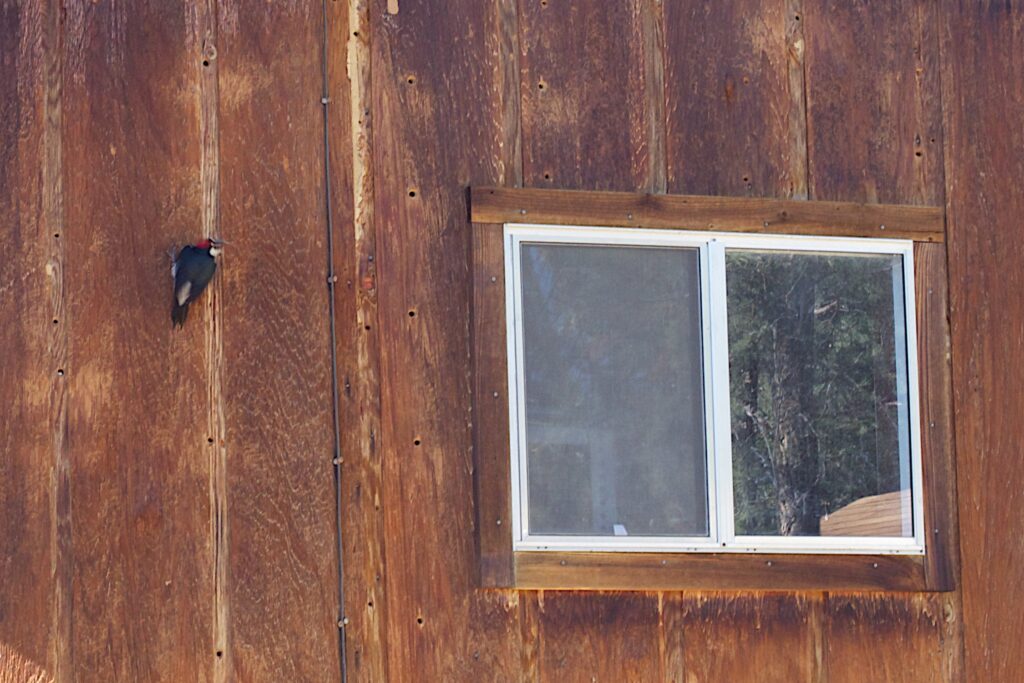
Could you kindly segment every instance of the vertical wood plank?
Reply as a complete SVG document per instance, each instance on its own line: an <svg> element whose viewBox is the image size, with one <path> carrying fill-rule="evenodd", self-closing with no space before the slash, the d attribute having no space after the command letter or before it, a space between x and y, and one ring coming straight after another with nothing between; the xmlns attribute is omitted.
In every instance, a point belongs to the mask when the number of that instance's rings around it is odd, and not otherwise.
<svg viewBox="0 0 1024 683"><path fill-rule="evenodd" d="M864 594L842 595L830 594L826 602L824 639L826 648L827 680L831 683L859 683L866 681L907 682L949 680L944 669L940 623L943 618L942 601L931 594L879 595Z"/></svg>
<svg viewBox="0 0 1024 683"><path fill-rule="evenodd" d="M71 481L74 516L74 677L85 680L210 680L213 656L210 640L212 599L208 456L206 426L207 395L201 315L182 331L173 332L168 316L171 283L166 249L196 239L201 225L199 108L200 55L187 8L174 3L68 4L66 8L64 83L64 153L68 265L66 281L71 320L77 321L64 378L69 384L69 434L74 453Z"/></svg>
<svg viewBox="0 0 1024 683"><path fill-rule="evenodd" d="M218 58L220 103L221 199L223 235L230 242L223 260L225 387L227 430L227 520L230 629L227 648L234 674L241 680L336 680L340 678L335 494L333 487L333 430L331 382L321 82L322 4L291 2L259 5L227 0L218 5Z"/></svg>
<svg viewBox="0 0 1024 683"><path fill-rule="evenodd" d="M600 190L630 190L664 188L664 158L655 138L663 129L663 105L660 78L663 73L660 50L660 4L644 0L567 2L520 0L521 75L524 182L526 186Z"/></svg>
<svg viewBox="0 0 1024 683"><path fill-rule="evenodd" d="M942 204L943 194L937 5L926 0L883 4L837 0L803 0L806 43L809 168L813 199L875 203Z"/></svg>
<svg viewBox="0 0 1024 683"><path fill-rule="evenodd" d="M1024 176L1024 89L1024 63L1020 58L1024 27L1024 10L1018 2L941 2L943 13L941 32L952 346L962 571L963 615L965 634L964 680L973 681L1016 680L1024 669L1024 650L1019 646L1024 628L1024 584L1020 579L1024 556L1024 518L1018 513L1024 503L1024 461L1021 457L1021 425L1024 343L1020 325L1024 315L1024 259L1019 238L1024 205L1019 179Z"/></svg>
<svg viewBox="0 0 1024 683"><path fill-rule="evenodd" d="M370 31L369 0L350 0L346 3L328 3L330 136L335 265L338 283L335 289L337 312L337 355L341 388L341 467L344 582L348 676L349 681L389 681L385 635L386 594L385 539L382 506L382 464L380 450L380 382L373 196Z"/></svg>
<svg viewBox="0 0 1024 683"><path fill-rule="evenodd" d="M806 194L805 118L803 93L797 90L802 84L803 37L793 0L743 0L725 3L691 1L665 4L668 191L673 193L798 198Z"/></svg>
<svg viewBox="0 0 1024 683"><path fill-rule="evenodd" d="M42 3L2 3L0 11L0 90L6 94L0 101L0 239L4 246L0 266L0 407L0 540L0 587L0 680L14 680L34 674L55 678L61 658L68 651L60 623L68 597L64 592L64 549L59 546L60 515L65 496L58 494L57 484L66 462L66 380L55 371L66 365L66 314L63 289L64 271L62 232L59 198L59 71L52 68L61 61L54 39L58 18L51 5Z"/></svg>
<svg viewBox="0 0 1024 683"><path fill-rule="evenodd" d="M385 544L382 506L382 464L378 446L380 433L380 395L374 219L373 206L372 128L370 110L371 75L369 1L351 0L346 4L328 3L328 73L333 225L334 229L334 262L339 284L335 290L337 313L337 354L341 392L341 522L343 533L343 549L347 671L350 681L388 680L385 634L386 595Z"/></svg>
<svg viewBox="0 0 1024 683"><path fill-rule="evenodd" d="M846 3L833 0L803 0L806 50L810 195L814 199L911 204L940 204L943 197L940 102L936 5L923 0L900 4ZM958 680L959 639L943 631L948 609L957 622L959 598L935 594L919 596L888 595L875 597L829 594L826 609L827 665L830 680L864 680L865 665L879 678L890 680ZM921 348L922 357L941 362L942 341L926 334L919 339L940 348ZM929 454L944 468L952 454L935 447ZM934 301L917 294L928 313L935 314ZM942 406L928 404L929 419ZM933 434L927 422L922 428L929 440ZM955 663L948 670L942 666L944 659ZM864 58L866 44L871 46L869 59ZM870 665L866 665L865 652L871 652ZM862 626L877 621L877 629Z"/></svg>
<svg viewBox="0 0 1024 683"><path fill-rule="evenodd" d="M820 600L816 595L798 596L782 594L705 594L674 604L675 613L666 612L666 628L683 642L684 659L682 666L686 681L820 681L819 665L815 653L815 618Z"/></svg>
<svg viewBox="0 0 1024 683"><path fill-rule="evenodd" d="M539 602L539 680L543 683L559 683L565 681L659 681L664 679L656 629L650 625L658 623L659 603L657 594L648 593L612 593L598 594L567 592L545 592Z"/></svg>
<svg viewBox="0 0 1024 683"><path fill-rule="evenodd" d="M520 652L517 597L513 592L480 590L473 536L469 311L469 263L470 231L466 203L468 184L513 184L516 173L516 129L506 124L516 88L506 62L508 8L500 4L459 1L440 3L402 3L398 14L386 13L382 2L371 5L374 196L377 239L382 398L382 442L388 597L387 632L389 669L425 680L519 680Z"/></svg>

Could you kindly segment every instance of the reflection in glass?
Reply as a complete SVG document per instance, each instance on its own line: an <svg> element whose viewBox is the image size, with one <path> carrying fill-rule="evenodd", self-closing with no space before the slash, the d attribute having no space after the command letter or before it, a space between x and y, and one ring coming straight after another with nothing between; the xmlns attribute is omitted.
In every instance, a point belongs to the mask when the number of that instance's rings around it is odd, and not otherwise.
<svg viewBox="0 0 1024 683"><path fill-rule="evenodd" d="M845 536L912 536L906 354L903 267L901 256L757 251L728 249L726 259L735 525L736 535Z"/></svg>
<svg viewBox="0 0 1024 683"><path fill-rule="evenodd" d="M541 244L522 244L521 265L529 530L531 534L662 536L708 535L702 379L699 262L697 249Z"/></svg>

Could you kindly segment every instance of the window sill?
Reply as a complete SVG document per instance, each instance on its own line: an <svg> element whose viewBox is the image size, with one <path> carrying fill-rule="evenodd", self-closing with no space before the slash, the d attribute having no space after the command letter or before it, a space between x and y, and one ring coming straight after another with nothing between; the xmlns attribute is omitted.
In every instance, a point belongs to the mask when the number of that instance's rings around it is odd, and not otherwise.
<svg viewBox="0 0 1024 683"><path fill-rule="evenodd" d="M555 590L806 590L896 591L950 591L954 586L928 580L924 556L888 555L804 555L788 554L571 552L515 551L512 574L503 580L484 570L484 586Z"/></svg>

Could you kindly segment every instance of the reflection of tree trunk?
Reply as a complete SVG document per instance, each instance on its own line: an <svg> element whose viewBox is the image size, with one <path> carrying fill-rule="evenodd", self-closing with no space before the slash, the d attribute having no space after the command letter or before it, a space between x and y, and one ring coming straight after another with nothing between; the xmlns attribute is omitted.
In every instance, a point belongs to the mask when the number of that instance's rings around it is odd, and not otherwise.
<svg viewBox="0 0 1024 683"><path fill-rule="evenodd" d="M784 535L815 535L819 533L819 521L822 509L819 487L819 461L818 442L812 426L815 359L814 330L815 285L812 272L804 270L798 276L788 298L785 314L780 317L773 330L775 371L772 378L771 390L774 418L771 456L775 474L780 533Z"/></svg>
<svg viewBox="0 0 1024 683"><path fill-rule="evenodd" d="M899 462L899 458L893 455L898 448L897 421L894 414L897 399L893 374L896 359L889 353L894 347L894 332L891 326L881 325L879 339L879 348L873 359L873 393L875 405L875 445L874 454L876 479L875 484L875 491L880 493L896 489L894 481L898 481L898 471L893 471L893 464Z"/></svg>

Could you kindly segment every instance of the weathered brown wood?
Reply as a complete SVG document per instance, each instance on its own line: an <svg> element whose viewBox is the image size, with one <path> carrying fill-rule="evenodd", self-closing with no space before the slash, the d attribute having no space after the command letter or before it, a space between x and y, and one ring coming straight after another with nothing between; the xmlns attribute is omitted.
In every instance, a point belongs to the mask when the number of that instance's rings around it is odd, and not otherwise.
<svg viewBox="0 0 1024 683"><path fill-rule="evenodd" d="M201 228L199 54L186 7L165 2L140 2L129 5L67 5L64 9L63 152L67 255L66 285L73 336L63 379L69 383L69 442L73 452L71 472L74 569L72 648L75 680L210 680L213 663L209 469L203 315L197 311L183 330L172 331L168 313L171 286L167 249L196 239Z"/></svg>
<svg viewBox="0 0 1024 683"><path fill-rule="evenodd" d="M963 613L952 612L946 622L964 628L965 658L963 679L970 681L1015 680L1024 669L1024 648L1019 647L1024 627L1024 582L1020 581L1024 557L1024 517L1020 513L1024 488L1024 460L1021 456L1024 371L1024 335L1020 334L1024 310L1024 275L1020 245L1024 197L1019 188L1024 172L1021 132L1024 128L1024 62L1020 59L1024 20L1024 8L1019 3L987 2L944 2L941 34L948 218L952 348L963 600Z"/></svg>
<svg viewBox="0 0 1024 683"><path fill-rule="evenodd" d="M570 592L545 592L538 601L539 644L539 680L543 683L559 683L563 681L629 681L664 680L659 649L659 604L657 595L637 592L600 594L581 594Z"/></svg>
<svg viewBox="0 0 1024 683"><path fill-rule="evenodd" d="M918 244L914 251L917 300L917 319L919 366L919 390L922 413L921 420L921 435L925 484L926 574L929 585L936 590L951 590L956 586L958 559L957 494L955 474L953 418L950 357L949 306L947 289L946 250L942 246Z"/></svg>
<svg viewBox="0 0 1024 683"><path fill-rule="evenodd" d="M801 88L803 39L792 0L744 0L727 2L665 2L667 135L668 191L673 193L800 198L806 197L806 167L804 94Z"/></svg>
<svg viewBox="0 0 1024 683"><path fill-rule="evenodd" d="M939 624L944 617L941 607L942 602L929 595L880 596L867 594L833 595L827 599L824 639L826 649L827 679L830 683L860 683L864 681L911 682L949 680L943 669L943 659L936 645L942 642Z"/></svg>
<svg viewBox="0 0 1024 683"><path fill-rule="evenodd" d="M898 3L857 3L840 0L803 0L806 41L809 182L812 198L875 203L940 204L943 199L942 183L941 120L937 34L937 4L928 0L909 0ZM865 59L866 48L871 58Z"/></svg>
<svg viewBox="0 0 1024 683"><path fill-rule="evenodd" d="M934 205L942 202L941 112L938 83L937 4L919 0L901 3L844 3L831 0L804 0L807 70L809 185L810 196L816 199ZM929 621L953 604L952 620L958 623L957 595L887 596L870 600L830 595L826 602L827 665L831 679L960 680L958 638L948 638ZM941 256L925 259L917 273L922 412L928 422L922 424L926 480L926 520L929 529L940 528L939 538L949 539L936 512L953 495L938 480L949 463L948 430L943 442L938 421L948 408L941 390L944 341L936 332L945 313L934 296ZM955 582L947 571L957 559L957 550L929 533L926 572L931 587L951 587ZM881 623L877 632L865 626L874 615ZM946 578L940 581L935 568L942 567ZM866 665L865 653L871 653L874 663ZM886 631L886 620L895 631ZM944 671L942 661L952 662Z"/></svg>
<svg viewBox="0 0 1024 683"><path fill-rule="evenodd" d="M655 10L652 1L609 2L594 0L587 2L520 2L521 77L524 184L541 187L631 190L651 187L652 164L657 165L657 156L651 156L652 118L664 110L660 90L654 98L644 84L657 75L657 56L645 43L656 43L656 25L645 27L640 15L651 15ZM657 24L650 16L647 23Z"/></svg>
<svg viewBox="0 0 1024 683"><path fill-rule="evenodd" d="M499 4L463 0L441 3L402 3L398 14L387 14L379 3L371 7L373 148L381 352L382 442L388 601L387 636L389 670L425 680L519 680L518 598L513 592L479 590L474 534L471 425L469 228L467 223L466 188L469 183L514 183L516 131L506 126L509 96L515 97L500 47L507 44L507 11Z"/></svg>
<svg viewBox="0 0 1024 683"><path fill-rule="evenodd" d="M53 6L23 3L0 7L0 90L6 94L0 100L0 240L3 255L0 259L0 475L0 605L0 680L24 680L35 672L44 677L53 672L67 643L60 643L60 613L56 607L64 572L63 549L58 544L58 512L61 501L55 486L66 458L66 378L57 375L57 369L66 365L67 322L64 301L65 264L61 240L53 235L61 232L59 204L59 128L54 130L53 107L59 103L59 83L52 83L53 44L49 40ZM43 181L58 182L48 188Z"/></svg>
<svg viewBox="0 0 1024 683"><path fill-rule="evenodd" d="M515 584L528 589L594 590L831 590L918 591L928 590L925 580L923 559L919 556L815 555L785 555L724 553L714 554L686 553L644 553L521 551L515 553Z"/></svg>
<svg viewBox="0 0 1024 683"><path fill-rule="evenodd" d="M490 587L515 586L512 546L511 482L508 379L503 228L501 224L474 224L472 240L472 308L474 451L474 467L481 585Z"/></svg>
<svg viewBox="0 0 1024 683"><path fill-rule="evenodd" d="M943 211L941 207L926 207L684 195L660 195L608 192L581 192L557 190L473 187L470 213L473 221L491 223L519 222L665 229L821 235L847 237L898 238L940 243L943 239Z"/></svg>
<svg viewBox="0 0 1024 683"><path fill-rule="evenodd" d="M341 521L343 533L345 615L349 622L345 630L349 681L389 681L385 637L386 598L382 496L382 465L379 447L380 429L379 355L373 198L372 131L370 111L370 43L369 2L353 0L347 3L328 3L329 60L328 64L333 223L334 229L334 261L338 282L335 289L337 312L336 338L341 401Z"/></svg>
<svg viewBox="0 0 1024 683"><path fill-rule="evenodd" d="M230 628L226 653L239 680L340 680L336 512L333 466L333 433L325 217L321 63L322 9L320 3L274 3L255 10L247 3L224 0L218 4L218 63L220 100L221 204L223 235L229 242L223 261L225 384L224 389L227 429L227 533Z"/></svg>
<svg viewBox="0 0 1024 683"><path fill-rule="evenodd" d="M754 593L745 595L708 593L675 605L666 605L666 627L673 632L681 632L683 656L684 681L821 681L821 664L816 654L816 609L820 603L815 596Z"/></svg>

